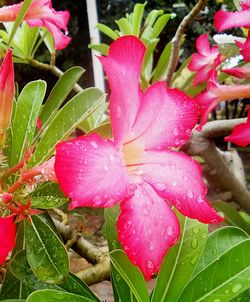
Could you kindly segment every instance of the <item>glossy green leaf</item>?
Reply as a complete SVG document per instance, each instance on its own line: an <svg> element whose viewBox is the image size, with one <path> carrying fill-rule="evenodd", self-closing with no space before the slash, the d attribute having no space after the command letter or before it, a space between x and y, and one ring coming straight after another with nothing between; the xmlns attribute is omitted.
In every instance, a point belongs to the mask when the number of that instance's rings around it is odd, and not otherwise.
<svg viewBox="0 0 250 302"><path fill-rule="evenodd" d="M147 288L146 283L142 274L138 268L132 264L126 255L122 250L115 250L110 253L110 257L111 261L115 268L119 273L120 275L128 285L134 296L137 302L149 302L149 297Z"/></svg>
<svg viewBox="0 0 250 302"><path fill-rule="evenodd" d="M132 18L132 34L138 37L139 37L141 26L142 19L146 2L142 4L141 3L137 3L134 7Z"/></svg>
<svg viewBox="0 0 250 302"><path fill-rule="evenodd" d="M99 30L100 31L112 39L115 40L119 37L115 31L114 31L109 27L103 24L99 23L98 22L96 26Z"/></svg>
<svg viewBox="0 0 250 302"><path fill-rule="evenodd" d="M250 256L249 252L250 248L250 238L235 245L224 253L216 258L216 260L199 272L189 283L184 290L178 301L179 302L194 302L192 301L201 302L215 302L213 301L227 302L241 293L250 287Z"/></svg>
<svg viewBox="0 0 250 302"><path fill-rule="evenodd" d="M41 282L39 278L33 274L26 257L25 251L20 251L22 252L17 253L11 263L10 268L13 273L16 277L16 278L22 282L33 291L43 289L52 289L56 290L65 291L83 296L94 300L92 301L100 302L100 301L84 282L74 275L70 273L67 277L64 282L58 285L52 284L48 284Z"/></svg>
<svg viewBox="0 0 250 302"><path fill-rule="evenodd" d="M47 48L50 53L51 54L55 53L54 42L54 40L52 35L45 27L41 27L43 28L40 28L40 33L42 37L42 41L43 41Z"/></svg>
<svg viewBox="0 0 250 302"><path fill-rule="evenodd" d="M161 266L160 272L157 278L156 286L152 295L151 301L154 302L177 301L187 282L191 276L200 257L206 242L208 230L208 226L197 221L178 214L181 230L181 234L178 243L169 250Z"/></svg>
<svg viewBox="0 0 250 302"><path fill-rule="evenodd" d="M132 33L132 29L131 25L127 19L126 18L122 18L120 19L115 21L118 26L120 31L122 34L123 35L128 35Z"/></svg>
<svg viewBox="0 0 250 302"><path fill-rule="evenodd" d="M30 163L29 161L30 167L43 162L46 160L53 154L56 144L69 136L73 129L80 123L87 118L103 103L103 99L105 96L103 92L96 88L90 88L81 92L74 97L59 111L51 122L48 126L43 132L40 140L32 157Z"/></svg>
<svg viewBox="0 0 250 302"><path fill-rule="evenodd" d="M248 289L247 290L243 292L235 298L229 301L232 302L249 302L250 300L250 288Z"/></svg>
<svg viewBox="0 0 250 302"><path fill-rule="evenodd" d="M31 268L34 273L41 281L54 284L63 282L67 276L69 269L69 261L68 257L67 252L63 244L49 224L39 215L32 215L31 218L31 223L25 221L25 238L27 254L27 259Z"/></svg>
<svg viewBox="0 0 250 302"><path fill-rule="evenodd" d="M108 138L112 138L113 136L111 125L111 123L109 122L102 124L96 128L89 132L90 133L97 133L101 135L103 137Z"/></svg>
<svg viewBox="0 0 250 302"><path fill-rule="evenodd" d="M152 29L151 36L150 38L153 39L157 38L162 31L165 26L171 17L173 15L169 14L165 14L161 16L160 16L155 23Z"/></svg>
<svg viewBox="0 0 250 302"><path fill-rule="evenodd" d="M66 198L66 197L63 193L58 183L57 183L46 182L42 184L33 191L31 196L35 197L52 196L58 198Z"/></svg>
<svg viewBox="0 0 250 302"><path fill-rule="evenodd" d="M89 44L88 48L89 46L89 48L99 52L101 53L99 54L106 55L104 56L108 55L109 47L110 46L104 43L99 43L101 44Z"/></svg>
<svg viewBox="0 0 250 302"><path fill-rule="evenodd" d="M39 36L39 27L29 27L26 22L23 22L22 27L24 39L24 48L25 54L27 58L31 56L31 54Z"/></svg>
<svg viewBox="0 0 250 302"><path fill-rule="evenodd" d="M45 289L47 290L41 290L34 292L27 298L26 302L55 302L59 301L72 302L93 302L93 300L77 295L65 292L63 292L55 290Z"/></svg>
<svg viewBox="0 0 250 302"><path fill-rule="evenodd" d="M122 249L122 247L118 239L117 231L116 227L116 223L119 213L120 209L119 205L117 205L111 208L107 208L104 210L105 222L106 237L108 242L109 251L112 251L118 249ZM111 271L112 283L113 291L119 295L119 299L116 298L115 302L116 301L126 301L127 297L131 297L132 294L128 284L126 282L121 276L120 274L115 267L114 267L111 262Z"/></svg>
<svg viewBox="0 0 250 302"><path fill-rule="evenodd" d="M225 222L229 224L229 225L233 225L243 229L244 230L250 235L250 226L242 217L238 212L238 211L231 206L231 205L226 202L222 201L218 202L215 202L214 205L217 210L223 212L225 216Z"/></svg>
<svg viewBox="0 0 250 302"><path fill-rule="evenodd" d="M144 76L146 80L149 81L151 76L153 63L153 54L156 47L159 41L159 39L152 39L147 43L147 47L144 59L141 73L143 78Z"/></svg>
<svg viewBox="0 0 250 302"><path fill-rule="evenodd" d="M159 80L163 80L164 77L167 69L171 52L172 47L172 43L170 42L168 43L167 43L163 51L153 72L153 77L152 81L153 83Z"/></svg>
<svg viewBox="0 0 250 302"><path fill-rule="evenodd" d="M74 85L80 78L84 72L84 68L77 66L76 66L67 70L59 79L55 85L46 101L41 113L40 116L39 116L43 125L44 129L53 118L64 101L71 91Z"/></svg>
<svg viewBox="0 0 250 302"><path fill-rule="evenodd" d="M239 228L233 227L224 227L216 230L209 235L207 240L206 245L193 274L193 276L197 275L201 270L210 264L214 261L221 255L238 243L245 240L250 237L244 231Z"/></svg>
<svg viewBox="0 0 250 302"><path fill-rule="evenodd" d="M11 162L11 166L15 165L22 157L24 153L31 145L35 131L36 127L36 123L42 102L45 95L46 89L46 82L40 80L31 82L24 87L17 101L12 124L12 139Z"/></svg>
<svg viewBox="0 0 250 302"><path fill-rule="evenodd" d="M14 37L16 32L19 27L19 26L23 20L32 2L32 0L24 0L21 9L19 11L18 15L15 21L14 25L12 29L8 43L8 49L11 44L12 40Z"/></svg>
<svg viewBox="0 0 250 302"><path fill-rule="evenodd" d="M157 18L163 14L165 12L162 10L152 10L147 16L145 21L144 24L144 29L141 35L141 39L143 40L144 39L150 40L151 37L152 27Z"/></svg>
<svg viewBox="0 0 250 302"><path fill-rule="evenodd" d="M31 200L31 204L33 208L48 209L58 208L59 207L66 203L69 200L66 198L57 198L53 196L43 196L41 197L32 197Z"/></svg>

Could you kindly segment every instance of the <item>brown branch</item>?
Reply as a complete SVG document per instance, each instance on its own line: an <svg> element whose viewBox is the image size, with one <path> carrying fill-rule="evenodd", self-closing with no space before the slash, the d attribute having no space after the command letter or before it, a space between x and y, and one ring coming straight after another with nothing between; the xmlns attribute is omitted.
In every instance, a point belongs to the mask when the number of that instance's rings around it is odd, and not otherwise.
<svg viewBox="0 0 250 302"><path fill-rule="evenodd" d="M208 0L199 0L187 16L185 16L179 26L173 39L172 40L172 46L170 58L167 71L166 79L166 83L168 87L170 87L173 74L174 74L176 67L178 63L179 57L180 43L182 36L187 30L190 25L194 19L205 6Z"/></svg>
<svg viewBox="0 0 250 302"><path fill-rule="evenodd" d="M239 204L244 209L250 213L250 194L246 187L236 176L232 171L225 158L224 153L217 148L214 143L213 138L228 135L236 124L242 123L245 119L238 119L231 121L213 121L206 124L201 132L194 131L190 140L185 147L185 151L192 156L198 156L202 157L205 163L204 168L205 175L209 183L214 187L217 192L229 192L231 197L229 198Z"/></svg>
<svg viewBox="0 0 250 302"><path fill-rule="evenodd" d="M54 65L53 65L42 63L36 60L32 59L31 58L28 62L30 65L38 69L45 71L50 72L59 78L63 75L63 71L62 71L57 67ZM79 84L75 84L73 87L73 90L77 93L78 93L84 90L83 89Z"/></svg>

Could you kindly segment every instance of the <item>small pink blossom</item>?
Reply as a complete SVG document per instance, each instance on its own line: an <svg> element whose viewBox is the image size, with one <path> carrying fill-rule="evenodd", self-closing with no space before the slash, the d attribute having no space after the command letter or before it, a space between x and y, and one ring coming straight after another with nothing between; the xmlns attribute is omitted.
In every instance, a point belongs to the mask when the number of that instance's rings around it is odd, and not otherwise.
<svg viewBox="0 0 250 302"><path fill-rule="evenodd" d="M218 50L218 46L214 45L210 47L208 39L208 34L203 34L197 38L196 43L197 53L192 54L191 59L191 60L188 65L188 68L192 71L196 72L194 79L194 83L192 84L196 85L208 80L210 77L211 71L219 65L221 61L221 55Z"/></svg>
<svg viewBox="0 0 250 302"><path fill-rule="evenodd" d="M56 151L55 170L58 181L65 194L71 198L70 208L83 207L111 207L120 201L121 212L117 221L118 237L131 261L140 268L146 279L150 279L154 273L158 272L163 258L169 248L176 243L179 237L179 223L171 207L175 206L183 215L200 220L205 223L216 223L223 220L209 204L205 197L207 190L201 178L201 168L197 162L183 153L174 150L183 145L189 139L191 132L197 121L197 104L194 100L179 90L167 88L164 82L158 82L149 87L145 92L141 90L139 83L140 72L146 49L142 42L134 36L123 36L112 43L107 57L99 58L102 63L107 74L111 90L110 105L110 116L114 138L113 140L107 140L94 133L57 144Z"/></svg>
<svg viewBox="0 0 250 302"><path fill-rule="evenodd" d="M228 69L224 69L222 70L223 72L233 76L237 78L244 79L250 79L250 66L244 66L242 67L237 67Z"/></svg>
<svg viewBox="0 0 250 302"><path fill-rule="evenodd" d="M203 126L207 121L209 114L216 108L219 103L224 101L228 101L241 98L246 98L250 97L250 85L222 85L218 83L217 78L217 72L218 71L214 70L208 83L206 90L197 95L196 99L198 103L200 110L200 125L195 129L201 130Z"/></svg>
<svg viewBox="0 0 250 302"><path fill-rule="evenodd" d="M49 32L53 35L54 40L55 48L60 50L65 48L72 39L63 33L67 33L67 26L70 16L68 11L55 11L52 7L52 0L33 0L31 5L29 9L24 18L24 19L30 27L46 27ZM15 21L23 3L22 1L18 4L7 6L0 8L0 22L11 22Z"/></svg>
<svg viewBox="0 0 250 302"><path fill-rule="evenodd" d="M4 263L10 251L14 248L15 244L16 230L15 222L14 221L15 216L16 215L12 214L6 217L0 217L0 265Z"/></svg>
<svg viewBox="0 0 250 302"><path fill-rule="evenodd" d="M242 123L234 127L234 128L231 134L227 137L225 137L225 141L228 141L233 142L233 143L242 147L246 147L249 143L250 145L250 107L248 107L248 116L247 121L246 123Z"/></svg>

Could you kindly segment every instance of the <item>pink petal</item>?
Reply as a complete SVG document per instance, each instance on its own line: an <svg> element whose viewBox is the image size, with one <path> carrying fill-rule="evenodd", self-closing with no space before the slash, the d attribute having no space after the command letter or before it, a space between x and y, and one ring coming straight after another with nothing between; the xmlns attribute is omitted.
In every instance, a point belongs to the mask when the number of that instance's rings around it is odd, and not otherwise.
<svg viewBox="0 0 250 302"><path fill-rule="evenodd" d="M210 53L210 46L208 38L208 34L202 34L202 35L198 37L196 41L196 45L197 51L201 54L205 56L208 56Z"/></svg>
<svg viewBox="0 0 250 302"><path fill-rule="evenodd" d="M208 81L210 77L211 71L211 67L209 66L207 66L201 69L202 70L197 71L194 77L194 81L193 84L195 86L205 81Z"/></svg>
<svg viewBox="0 0 250 302"><path fill-rule="evenodd" d="M228 29L236 27L244 27L249 28L250 26L250 10L245 10L234 12L226 12L222 10L220 10L215 14L214 19L214 25L216 29L220 32L225 30Z"/></svg>
<svg viewBox="0 0 250 302"><path fill-rule="evenodd" d="M133 36L126 36L119 38L111 44L109 52L107 57L99 57L100 60L107 74L111 91L110 104L110 115L113 133L114 135L115 143L120 144L126 136L134 123L141 101L141 94L139 84L139 78L141 67L146 49L142 42L137 38Z"/></svg>
<svg viewBox="0 0 250 302"><path fill-rule="evenodd" d="M230 135L223 140L228 141L233 142L233 143L242 147L246 147L249 143L250 145L250 110L248 107L248 116L247 123L242 123L234 127L233 131L232 131L231 135Z"/></svg>
<svg viewBox="0 0 250 302"><path fill-rule="evenodd" d="M179 237L179 224L175 215L167 204L155 192L150 185L145 183L137 186L138 188L134 196L130 199L122 201L121 206L121 213L119 216L117 224L119 241L120 240L126 253L131 261L138 266L144 275L145 279L149 280L153 274L158 272L163 259L169 248L176 243Z"/></svg>
<svg viewBox="0 0 250 302"><path fill-rule="evenodd" d="M56 150L55 171L59 184L65 195L72 199L70 207L75 208L80 206L99 207L111 207L119 201L128 196L128 189L129 183L127 174L120 153L114 148L114 144L110 141L102 139L98 134L92 134L91 135L80 137L57 145Z"/></svg>
<svg viewBox="0 0 250 302"><path fill-rule="evenodd" d="M240 52L246 62L250 62L250 33L249 33L247 38L243 45L239 48L241 48Z"/></svg>
<svg viewBox="0 0 250 302"><path fill-rule="evenodd" d="M145 149L159 149L171 147L178 147L184 144L189 139L191 132L197 121L197 105L196 101L179 90L167 88L163 82L157 82L149 87L144 96L135 124L130 132L137 135L136 142L143 144Z"/></svg>
<svg viewBox="0 0 250 302"><path fill-rule="evenodd" d="M0 217L0 239L1 237L0 244L0 265L4 263L10 251L14 248L15 244L16 228L16 226L14 222L14 215L9 215L11 216L4 217Z"/></svg>
<svg viewBox="0 0 250 302"><path fill-rule="evenodd" d="M222 70L223 72L233 76L237 78L246 79L250 79L250 67L245 66L243 67L239 67L227 69L224 69Z"/></svg>
<svg viewBox="0 0 250 302"><path fill-rule="evenodd" d="M140 167L139 173L144 180L154 187L155 190L163 197L170 201L182 214L191 218L196 219L204 223L219 223L222 219L211 206L206 199L207 189L202 180L202 173L200 165L191 158L183 153L168 150L170 151L150 151L146 152L144 160L143 159L144 165Z"/></svg>
<svg viewBox="0 0 250 302"><path fill-rule="evenodd" d="M54 167L55 163L55 157L53 156L47 161L41 165L41 173L43 176L45 181L57 182L57 180Z"/></svg>
<svg viewBox="0 0 250 302"><path fill-rule="evenodd" d="M191 61L189 62L188 67L191 71L195 71L199 70L203 68L209 64L209 58L198 53L193 53L191 57Z"/></svg>

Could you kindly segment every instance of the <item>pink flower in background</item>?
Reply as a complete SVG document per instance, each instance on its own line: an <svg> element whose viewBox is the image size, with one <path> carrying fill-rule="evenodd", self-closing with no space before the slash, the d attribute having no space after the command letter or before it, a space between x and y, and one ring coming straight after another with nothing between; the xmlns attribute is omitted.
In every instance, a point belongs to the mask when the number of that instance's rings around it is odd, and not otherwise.
<svg viewBox="0 0 250 302"><path fill-rule="evenodd" d="M231 28L239 27L250 28L250 0L244 0L246 1L241 1L240 4L242 9L241 11L233 12L228 12L221 10L220 10L215 14L214 19L214 25L216 29L220 32ZM248 36L245 42L244 43L238 42L236 40L236 45L240 48L240 52L244 58L244 60L249 62L250 60L250 34L248 34Z"/></svg>
<svg viewBox="0 0 250 302"><path fill-rule="evenodd" d="M204 125L207 121L209 114L216 108L219 103L224 101L228 101L241 98L250 98L250 85L220 85L217 80L217 72L218 71L214 70L208 83L206 90L198 94L196 97L200 110L200 121L199 126L195 129L201 130Z"/></svg>
<svg viewBox="0 0 250 302"><path fill-rule="evenodd" d="M9 49L2 63L0 70L0 145L4 144L5 132L9 126L10 121L12 112L14 93L15 88L14 87L14 69L12 59L12 51L10 50Z"/></svg>
<svg viewBox="0 0 250 302"><path fill-rule="evenodd" d="M233 143L242 147L246 147L249 143L250 145L250 107L248 107L248 116L247 121L246 123L242 123L236 126L235 127L232 132L228 137L225 137L225 140L228 141L233 142Z"/></svg>
<svg viewBox="0 0 250 302"><path fill-rule="evenodd" d="M67 32L67 26L70 16L68 11L55 11L52 7L52 0L33 0L31 6L26 14L24 19L30 27L46 27L49 32L53 35L54 40L55 48L60 50L65 48L72 39L63 33ZM0 22L4 22L15 21L18 14L23 3L22 1L21 3L0 8Z"/></svg>
<svg viewBox="0 0 250 302"><path fill-rule="evenodd" d="M218 46L213 45L211 48L208 39L208 34L204 34L197 38L196 43L197 53L192 54L191 59L191 60L188 65L188 67L191 71L196 72L194 79L194 83L192 84L196 85L203 82L208 80L210 76L213 69L214 69L220 64L221 60L221 55L218 50Z"/></svg>
<svg viewBox="0 0 250 302"><path fill-rule="evenodd" d="M113 140L104 139L97 134L91 134L58 144L56 150L55 170L58 181L65 194L71 198L70 208L83 207L111 207L120 201L121 212L117 221L118 237L131 261L140 268L146 279L150 279L154 273L158 272L163 258L167 251L179 239L179 223L171 208L172 204L184 215L197 219L205 223L216 223L223 220L208 203L205 196L207 190L202 180L201 173L201 168L197 162L183 153L172 150L183 145L189 139L191 132L197 121L197 105L194 100L179 90L167 88L163 82L156 82L144 92L140 89L139 80L140 72L146 49L142 42L134 36L124 36L112 43L107 57L100 58L108 77L111 90L110 105L110 116L114 138Z"/></svg>
<svg viewBox="0 0 250 302"><path fill-rule="evenodd" d="M16 231L16 227L14 221L15 216L13 213L12 215L5 217L0 217L0 265L4 263L10 251L14 248L15 244Z"/></svg>
<svg viewBox="0 0 250 302"><path fill-rule="evenodd" d="M224 69L222 70L223 72L233 76L237 78L244 79L250 79L250 66L244 66L242 67L237 67L228 69Z"/></svg>

